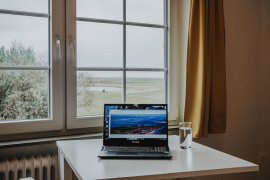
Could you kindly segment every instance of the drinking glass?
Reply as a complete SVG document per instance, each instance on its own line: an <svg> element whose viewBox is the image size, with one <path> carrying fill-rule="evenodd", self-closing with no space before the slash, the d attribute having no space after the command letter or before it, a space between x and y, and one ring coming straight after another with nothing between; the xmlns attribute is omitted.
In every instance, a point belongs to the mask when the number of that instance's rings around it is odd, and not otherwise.
<svg viewBox="0 0 270 180"><path fill-rule="evenodd" d="M191 148L192 142L192 123L190 122L183 122L179 123L179 132L180 148L182 149L186 149Z"/></svg>

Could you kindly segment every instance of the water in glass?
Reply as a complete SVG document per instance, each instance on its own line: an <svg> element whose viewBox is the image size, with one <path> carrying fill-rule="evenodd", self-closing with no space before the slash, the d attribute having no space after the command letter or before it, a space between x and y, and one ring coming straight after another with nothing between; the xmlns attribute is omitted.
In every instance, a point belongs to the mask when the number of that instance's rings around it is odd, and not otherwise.
<svg viewBox="0 0 270 180"><path fill-rule="evenodd" d="M180 125L179 131L180 147L180 148L184 149L191 148L192 142L192 130L191 126L185 125L180 126L182 125Z"/></svg>

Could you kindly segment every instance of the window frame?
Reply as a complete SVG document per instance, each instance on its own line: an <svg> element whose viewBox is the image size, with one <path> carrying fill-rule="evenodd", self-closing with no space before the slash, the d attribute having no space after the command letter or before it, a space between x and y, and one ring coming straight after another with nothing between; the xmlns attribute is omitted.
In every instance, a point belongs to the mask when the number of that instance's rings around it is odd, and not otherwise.
<svg viewBox="0 0 270 180"><path fill-rule="evenodd" d="M17 66L1 66L0 70L48 70L49 82L49 117L45 119L36 119L20 120L0 121L0 135L22 133L36 132L54 130L59 130L64 129L65 107L65 86L64 82L65 62L65 52L60 53L63 55L61 59L56 60L56 40L60 40L60 43L63 42L64 26L64 6L65 0L53 1L48 1L49 5L49 9L48 13L37 13L25 11L9 10L0 9L0 14L6 14L24 16L39 17L43 17L48 18L48 22L49 54L49 59L50 63L47 67Z"/></svg>
<svg viewBox="0 0 270 180"><path fill-rule="evenodd" d="M169 85L169 39L170 5L170 0L165 0L166 4L165 13L165 25L154 24L146 23L132 22L126 21L126 0L123 0L123 20L112 20L92 18L80 17L76 17L76 1L67 1L66 28L67 26L66 37L67 41L66 50L70 56L73 54L74 58L71 60L69 56L67 61L73 63L67 63L67 125L67 129L81 128L90 127L98 127L103 126L103 115L87 116L77 116L77 92L76 75L77 71L121 71L123 74L123 103L127 102L126 101L126 73L130 71L158 72L164 72L165 76L165 102L169 104L171 101L171 97ZM76 67L76 56L74 56L75 52L69 52L72 51L76 51L76 49L70 49L69 46L75 47L76 37L76 25L77 21L92 22L98 23L117 24L123 25L123 67L118 68L100 67ZM164 29L166 47L165 52L165 68L126 68L126 26L135 26L144 27L159 28ZM169 115L171 112L169 108Z"/></svg>
<svg viewBox="0 0 270 180"><path fill-rule="evenodd" d="M168 111L169 125L177 125L181 118L183 106L179 103L179 99L182 94L178 92L179 86L184 87L177 81L182 80L184 85L184 78L179 78L179 65L185 64L178 63L179 55L174 55L178 50L179 46L175 45L174 39L179 40L173 31L174 27L170 27L171 16L173 16L173 20L178 18L173 14L177 11L173 5L177 4L177 0L166 0L167 7L166 10L166 25L159 25L144 23L127 22L110 20L76 17L76 1L70 0L64 0L54 1L50 0L50 4L53 3L50 7L50 12L49 16L50 20L50 33L49 37L50 47L50 57L51 67L34 67L38 70L51 70L50 79L51 84L50 89L51 93L50 98L51 119L40 119L17 121L10 121L0 122L0 135L58 130L66 130L80 128L103 127L103 115L81 117L77 117L77 95L76 91L77 87L76 80L77 74L77 70L90 71L121 71L125 73L129 71L162 72L167 74L165 79L166 83L166 101L168 105ZM76 59L71 59L71 56L76 56L76 25L77 19L84 21L117 24L139 26L145 27L166 28L166 55L167 67L163 68L126 68L125 64L123 68L104 68L94 67L88 68L80 67L76 68ZM22 11L4 10L0 9L0 13L12 14L33 16L44 16L44 13L34 13ZM62 59L56 60L57 55L56 43L59 39L62 45L61 49ZM0 70L6 69L25 70L33 69L30 67L0 67ZM124 82L123 84L124 93L126 91L126 87ZM124 52L124 64L126 60L125 49ZM123 4L123 10L125 14L125 5ZM171 33L174 38L171 41ZM184 66L180 70L181 71L186 67ZM172 2L173 7L169 6ZM124 32L122 36L126 36ZM124 4L127 1L123 0ZM178 112L179 107L181 112ZM72 45L73 49L69 47Z"/></svg>

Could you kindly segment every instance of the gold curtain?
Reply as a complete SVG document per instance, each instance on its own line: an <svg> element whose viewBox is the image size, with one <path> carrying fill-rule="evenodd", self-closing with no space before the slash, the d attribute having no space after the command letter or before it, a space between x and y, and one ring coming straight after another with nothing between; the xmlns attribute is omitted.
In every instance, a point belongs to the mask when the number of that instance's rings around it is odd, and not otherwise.
<svg viewBox="0 0 270 180"><path fill-rule="evenodd" d="M185 116L185 122L192 122L193 133L193 137L207 137L209 133L224 133L226 130L226 83L225 60L225 32L224 23L223 0L190 0L190 10L187 55L187 66L186 89Z"/></svg>

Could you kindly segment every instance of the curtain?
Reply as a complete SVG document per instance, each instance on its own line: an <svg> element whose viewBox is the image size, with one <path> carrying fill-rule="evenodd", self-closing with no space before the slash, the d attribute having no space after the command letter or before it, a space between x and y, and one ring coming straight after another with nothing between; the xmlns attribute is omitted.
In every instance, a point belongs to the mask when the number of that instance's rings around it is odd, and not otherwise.
<svg viewBox="0 0 270 180"><path fill-rule="evenodd" d="M209 133L224 133L226 130L226 83L225 60L225 32L224 23L223 0L190 0L190 11L188 37L187 57L186 92L184 121L188 122L192 122L193 133L193 137L197 138L200 137L207 137Z"/></svg>

